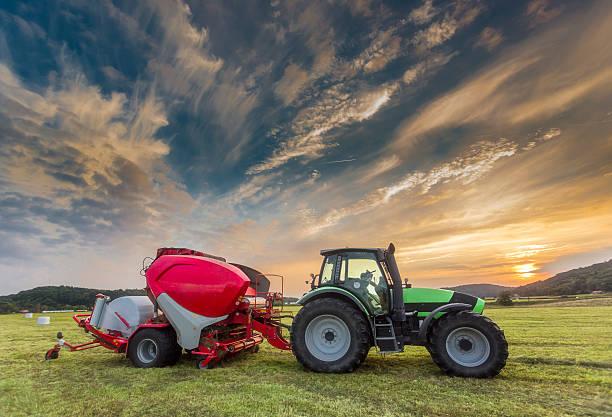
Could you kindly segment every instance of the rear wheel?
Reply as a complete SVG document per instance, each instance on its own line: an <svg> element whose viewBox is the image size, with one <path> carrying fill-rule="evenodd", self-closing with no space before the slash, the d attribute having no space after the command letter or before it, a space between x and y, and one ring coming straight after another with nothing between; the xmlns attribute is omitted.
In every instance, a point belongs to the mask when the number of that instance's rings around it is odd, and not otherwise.
<svg viewBox="0 0 612 417"><path fill-rule="evenodd" d="M508 346L503 332L493 321L479 314L468 311L463 311L455 314L447 314L442 317L434 324L429 337L429 343L427 347L434 361L443 371L452 376L486 378L496 376L505 365L508 354Z"/></svg>
<svg viewBox="0 0 612 417"><path fill-rule="evenodd" d="M170 362L176 354L176 340L173 339L171 333L162 328L146 328L137 332L129 342L127 355L133 364L137 367L143 368L160 367L164 366Z"/></svg>
<svg viewBox="0 0 612 417"><path fill-rule="evenodd" d="M364 315L349 302L333 298L321 298L310 302L299 311L294 320L291 330L291 342L292 350L298 361L305 367L316 372L338 373L354 371L365 359L371 346L370 342L371 338L369 325Z"/></svg>

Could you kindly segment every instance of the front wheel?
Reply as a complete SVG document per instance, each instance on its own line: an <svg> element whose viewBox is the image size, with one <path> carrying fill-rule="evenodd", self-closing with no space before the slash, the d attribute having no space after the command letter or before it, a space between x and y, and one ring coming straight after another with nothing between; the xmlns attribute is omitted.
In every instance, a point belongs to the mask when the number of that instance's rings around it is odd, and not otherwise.
<svg viewBox="0 0 612 417"><path fill-rule="evenodd" d="M316 372L335 373L352 372L364 361L371 346L371 337L369 324L363 314L351 304L345 301L333 298L323 298L314 300L307 304L299 311L294 320L291 329L291 342L292 350L298 361L305 367Z"/></svg>
<svg viewBox="0 0 612 417"><path fill-rule="evenodd" d="M427 348L433 360L443 371L452 376L487 378L497 375L505 365L508 354L508 346L503 332L493 321L479 314L468 311L464 311L454 314L446 314L435 322L429 336L429 341Z"/></svg>

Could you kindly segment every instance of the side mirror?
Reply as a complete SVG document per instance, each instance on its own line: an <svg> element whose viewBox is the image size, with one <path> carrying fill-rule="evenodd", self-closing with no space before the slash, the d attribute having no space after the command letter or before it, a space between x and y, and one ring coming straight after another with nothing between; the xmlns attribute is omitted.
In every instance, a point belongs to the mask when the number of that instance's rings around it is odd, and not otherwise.
<svg viewBox="0 0 612 417"><path fill-rule="evenodd" d="M311 280L310 284L311 290L313 290L315 289L315 282L317 275L316 275L312 273L310 274ZM308 283L308 281L305 282Z"/></svg>

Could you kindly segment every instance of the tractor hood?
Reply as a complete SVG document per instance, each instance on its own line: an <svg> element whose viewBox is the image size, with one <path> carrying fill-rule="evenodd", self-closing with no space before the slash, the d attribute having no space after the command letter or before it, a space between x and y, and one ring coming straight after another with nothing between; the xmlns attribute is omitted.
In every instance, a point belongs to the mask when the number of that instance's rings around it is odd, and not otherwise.
<svg viewBox="0 0 612 417"><path fill-rule="evenodd" d="M419 316L426 316L435 309L444 305L452 303L463 303L471 305L474 312L482 313L485 303L483 299L467 294L450 290L426 288L403 288L403 297L405 312L417 311Z"/></svg>

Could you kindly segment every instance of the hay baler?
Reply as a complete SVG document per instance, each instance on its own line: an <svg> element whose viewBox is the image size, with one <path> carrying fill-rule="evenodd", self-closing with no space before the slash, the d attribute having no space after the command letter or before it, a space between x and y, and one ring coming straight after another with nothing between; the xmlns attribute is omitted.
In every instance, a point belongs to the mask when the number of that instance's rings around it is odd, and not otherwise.
<svg viewBox="0 0 612 417"><path fill-rule="evenodd" d="M46 353L45 359L56 359L62 346L74 351L100 347L104 347L126 355L135 366L144 368L170 365L177 362L184 350L198 357L197 364L198 368L210 368L226 356L245 350L256 352L264 339L278 349L291 350L291 345L282 337L281 328L290 326L282 324L282 293L268 292L270 284L268 277L258 271L243 265L227 263L223 258L184 248L160 248L153 262L145 270L147 296L126 296L110 301L108 297L98 294L91 314L77 314L72 317L84 331L92 335L95 340L79 345L73 345L63 340L63 335L58 333L59 343ZM280 301L281 309L274 308Z"/></svg>

